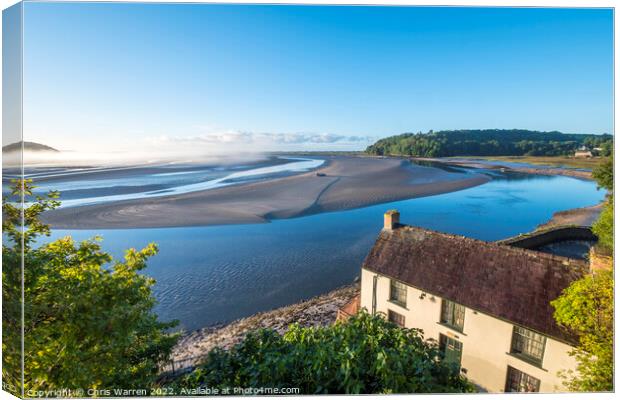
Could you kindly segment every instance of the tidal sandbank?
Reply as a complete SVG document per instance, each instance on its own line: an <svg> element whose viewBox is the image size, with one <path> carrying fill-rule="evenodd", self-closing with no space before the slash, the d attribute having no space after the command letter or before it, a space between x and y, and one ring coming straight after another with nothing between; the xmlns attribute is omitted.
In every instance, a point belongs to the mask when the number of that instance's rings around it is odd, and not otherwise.
<svg viewBox="0 0 620 400"><path fill-rule="evenodd" d="M352 209L377 204L456 191L489 182L490 178L484 174L474 173L454 173L437 168L412 165L407 161L401 159L335 156L326 158L326 164L319 169L297 175L245 184L176 195L147 199L139 199L58 209L44 214L43 221L58 229L82 229L145 228L216 225L267 222L274 219L289 218L325 212Z"/></svg>

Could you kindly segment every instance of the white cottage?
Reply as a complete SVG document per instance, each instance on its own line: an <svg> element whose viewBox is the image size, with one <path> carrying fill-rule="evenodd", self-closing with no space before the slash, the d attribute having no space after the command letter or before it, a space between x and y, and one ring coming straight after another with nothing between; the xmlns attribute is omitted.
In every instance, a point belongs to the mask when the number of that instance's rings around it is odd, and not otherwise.
<svg viewBox="0 0 620 400"><path fill-rule="evenodd" d="M426 338L436 339L448 360L459 364L463 374L483 390L491 392L553 392L565 390L558 372L576 367L576 360L568 354L578 341L555 323L551 302L572 282L587 273L589 265L584 261L437 232L400 224L398 211L392 211L385 214L385 226L362 266L360 305L372 313L383 313L393 322L404 327L422 329Z"/></svg>

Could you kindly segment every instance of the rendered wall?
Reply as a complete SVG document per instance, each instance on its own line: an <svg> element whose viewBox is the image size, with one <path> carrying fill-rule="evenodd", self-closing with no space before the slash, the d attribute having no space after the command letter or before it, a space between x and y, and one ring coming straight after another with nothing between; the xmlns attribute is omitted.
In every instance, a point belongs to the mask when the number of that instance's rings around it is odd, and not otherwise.
<svg viewBox="0 0 620 400"><path fill-rule="evenodd" d="M541 380L540 391L545 392L563 391L562 379L557 376L558 371L576 368L576 361L567 354L572 349L569 345L547 337L542 367L542 369L519 359L509 354L513 328L512 324L474 310L466 308L463 333L453 330L439 323L441 310L441 298L428 293L422 297L423 292L408 285L406 309L389 301L390 278L378 275L377 286L377 312L386 313L391 310L405 316L405 325L409 328L419 328L423 330L425 338L439 340L440 333L460 341L463 345L461 368L468 379L490 392L504 392L508 365ZM374 272L362 269L361 282L361 306L370 312L372 308L373 278Z"/></svg>

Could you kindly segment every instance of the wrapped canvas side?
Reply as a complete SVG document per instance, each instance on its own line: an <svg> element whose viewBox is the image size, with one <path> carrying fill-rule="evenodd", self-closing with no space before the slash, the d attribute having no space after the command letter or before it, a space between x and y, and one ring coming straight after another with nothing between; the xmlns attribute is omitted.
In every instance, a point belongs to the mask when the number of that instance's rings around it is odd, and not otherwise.
<svg viewBox="0 0 620 400"><path fill-rule="evenodd" d="M3 208L3 219L2 288L2 378L3 390L23 398L23 351L24 317L23 286L24 278L23 238L24 229L23 218L23 191L19 190L23 184L23 140L22 85L23 72L22 53L23 38L22 33L23 7L21 2L3 11L2 18L3 57L2 114L2 139L3 143L2 162L3 188L2 192Z"/></svg>

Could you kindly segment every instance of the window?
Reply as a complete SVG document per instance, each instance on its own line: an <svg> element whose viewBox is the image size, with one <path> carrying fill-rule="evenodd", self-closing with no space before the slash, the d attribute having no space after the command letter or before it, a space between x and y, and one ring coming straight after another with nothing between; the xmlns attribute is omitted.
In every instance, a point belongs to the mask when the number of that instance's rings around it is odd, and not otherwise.
<svg viewBox="0 0 620 400"><path fill-rule="evenodd" d="M464 323L465 311L465 307L448 300L442 300L441 323L448 325L459 331L463 331Z"/></svg>
<svg viewBox="0 0 620 400"><path fill-rule="evenodd" d="M532 331L521 327L515 326L513 330L511 353L537 365L542 363L546 339L543 335L538 334Z"/></svg>
<svg viewBox="0 0 620 400"><path fill-rule="evenodd" d="M462 343L445 335L441 334L440 333L439 348L443 356L443 361L456 364L460 369L462 350Z"/></svg>
<svg viewBox="0 0 620 400"><path fill-rule="evenodd" d="M540 387L540 380L522 372L512 367L508 366L507 378L505 392L538 392Z"/></svg>
<svg viewBox="0 0 620 400"><path fill-rule="evenodd" d="M391 301L406 308L407 292L407 286L395 280L390 280L390 301Z"/></svg>
<svg viewBox="0 0 620 400"><path fill-rule="evenodd" d="M388 310L388 320L394 323L399 326L404 327L405 325L405 317L402 315L398 313Z"/></svg>
<svg viewBox="0 0 620 400"><path fill-rule="evenodd" d="M378 276L374 274L373 279L373 283L372 302L372 315L376 315L377 305L377 286Z"/></svg>

